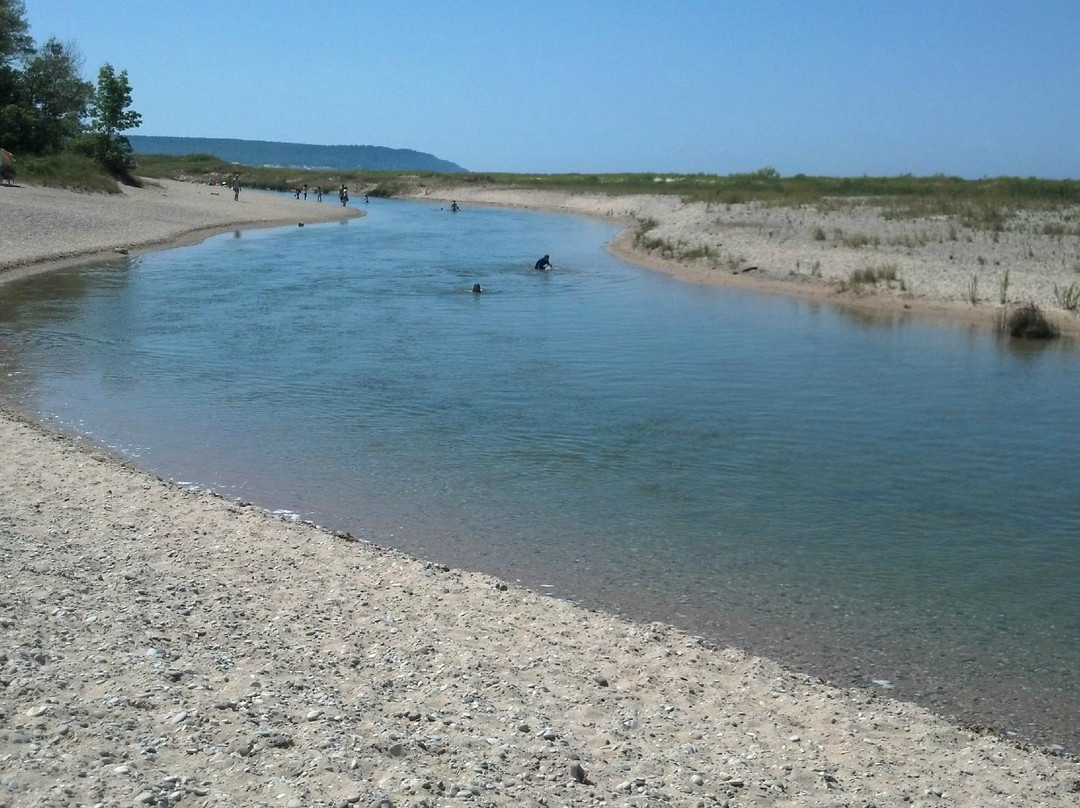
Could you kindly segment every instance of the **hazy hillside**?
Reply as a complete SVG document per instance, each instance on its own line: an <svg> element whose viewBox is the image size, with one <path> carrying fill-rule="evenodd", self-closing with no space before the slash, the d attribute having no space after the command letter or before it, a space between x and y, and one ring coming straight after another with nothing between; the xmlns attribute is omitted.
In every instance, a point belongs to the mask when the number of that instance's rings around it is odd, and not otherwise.
<svg viewBox="0 0 1080 808"><path fill-rule="evenodd" d="M211 154L223 160L253 166L269 165L295 167L402 171L416 170L454 173L467 171L463 167L430 154L407 149L394 149L380 146L342 145L336 146L213 138L197 138L130 135L129 139L136 154L164 154L176 156L190 154Z"/></svg>

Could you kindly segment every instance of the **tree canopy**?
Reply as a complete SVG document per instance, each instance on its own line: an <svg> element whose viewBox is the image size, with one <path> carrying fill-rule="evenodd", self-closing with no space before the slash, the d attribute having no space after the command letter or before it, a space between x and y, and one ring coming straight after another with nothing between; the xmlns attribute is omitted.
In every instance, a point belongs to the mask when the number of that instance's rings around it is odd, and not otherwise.
<svg viewBox="0 0 1080 808"><path fill-rule="evenodd" d="M94 157L113 173L122 173L129 167L131 147L121 132L140 125L142 116L131 110L131 88L126 71L117 72L108 62L99 71L97 88L81 76L82 60L74 43L63 43L52 37L38 48L30 35L23 0L0 0L0 146L14 153L49 154L73 147Z"/></svg>

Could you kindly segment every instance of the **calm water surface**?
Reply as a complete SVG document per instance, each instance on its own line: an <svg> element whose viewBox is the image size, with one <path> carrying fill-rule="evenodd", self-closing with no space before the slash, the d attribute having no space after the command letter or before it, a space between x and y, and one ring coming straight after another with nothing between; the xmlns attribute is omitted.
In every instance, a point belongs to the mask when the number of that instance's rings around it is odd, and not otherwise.
<svg viewBox="0 0 1080 808"><path fill-rule="evenodd" d="M118 449L153 471L436 560L495 573L584 604L674 623L723 643L737 644L843 683L880 687L964 720L1003 728L1043 743L1080 747L1080 355L1068 345L1020 346L977 331L874 319L804 301L686 285L628 266L601 249L617 232L611 224L555 214L469 208L454 216L437 205L378 200L363 220L222 235L198 245L39 277L0 289L0 394L28 412ZM545 252L556 261L551 273L534 272L530 263Z"/></svg>

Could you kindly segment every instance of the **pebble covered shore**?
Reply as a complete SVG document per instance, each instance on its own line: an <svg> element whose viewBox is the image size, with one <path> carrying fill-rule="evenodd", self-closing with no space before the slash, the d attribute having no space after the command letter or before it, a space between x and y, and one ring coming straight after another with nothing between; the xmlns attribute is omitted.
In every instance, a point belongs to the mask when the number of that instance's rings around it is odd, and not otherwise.
<svg viewBox="0 0 1080 808"><path fill-rule="evenodd" d="M1075 760L1022 749L996 736L951 725L914 705L895 702L869 691L839 689L736 650L718 649L660 624L644 625L589 611L488 577L434 565L199 491L184 490L118 462L81 441L62 438L6 413L0 426L0 806L366 806L527 805L724 806L1076 805L1080 795L1080 767Z"/></svg>

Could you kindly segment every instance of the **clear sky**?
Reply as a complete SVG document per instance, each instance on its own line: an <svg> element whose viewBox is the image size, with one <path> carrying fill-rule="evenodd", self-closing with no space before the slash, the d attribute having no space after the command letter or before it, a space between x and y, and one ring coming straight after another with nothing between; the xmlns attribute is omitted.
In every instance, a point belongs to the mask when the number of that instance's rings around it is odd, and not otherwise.
<svg viewBox="0 0 1080 808"><path fill-rule="evenodd" d="M462 0L25 0L32 35L39 44L50 36L77 43L91 81L106 60L130 75L134 109L143 115L141 134L238 138L329 144L367 144L426 151L475 171L600 173L626 171L734 173L773 166L784 175L920 175L1080 177L1080 0Z"/></svg>

